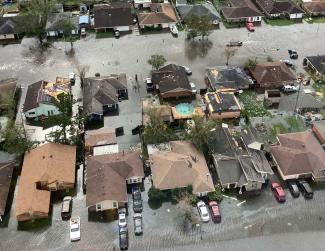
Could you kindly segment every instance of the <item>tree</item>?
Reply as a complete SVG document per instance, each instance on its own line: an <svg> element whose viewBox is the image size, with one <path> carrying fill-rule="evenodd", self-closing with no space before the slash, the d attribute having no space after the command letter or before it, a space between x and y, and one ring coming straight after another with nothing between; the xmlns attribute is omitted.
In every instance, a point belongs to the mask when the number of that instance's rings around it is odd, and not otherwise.
<svg viewBox="0 0 325 251"><path fill-rule="evenodd" d="M248 59L248 61L246 61L244 65L244 69L249 70L254 70L256 66L258 63L257 58L253 58L255 59Z"/></svg>
<svg viewBox="0 0 325 251"><path fill-rule="evenodd" d="M76 66L80 80L81 87L83 87L84 80L86 75L89 70L90 66L89 68L89 65L83 65L77 64L77 68Z"/></svg>
<svg viewBox="0 0 325 251"><path fill-rule="evenodd" d="M31 0L28 5L26 14L29 18L28 21L23 24L27 30L27 33L29 33L38 37L39 42L41 46L43 46L43 42L47 21L50 14L52 12L56 2L55 0Z"/></svg>
<svg viewBox="0 0 325 251"><path fill-rule="evenodd" d="M208 199L211 200L221 202L223 198L222 193L222 189L220 184L217 184L215 187L215 191L213 192L209 192L207 195Z"/></svg>
<svg viewBox="0 0 325 251"><path fill-rule="evenodd" d="M149 119L148 123L145 127L142 135L143 139L143 141L147 144L157 144L169 141L174 138L172 137L174 136L172 131L164 121L163 121L156 108L151 108L147 113Z"/></svg>
<svg viewBox="0 0 325 251"><path fill-rule="evenodd" d="M267 62L273 62L274 61L272 57L269 55L267 57Z"/></svg>
<svg viewBox="0 0 325 251"><path fill-rule="evenodd" d="M151 68L157 70L161 67L166 63L166 60L164 56L160 55L152 55L150 59L148 60L148 64L149 64L153 67Z"/></svg>
<svg viewBox="0 0 325 251"><path fill-rule="evenodd" d="M165 193L158 189L153 186L149 189L148 193L149 201L154 202L158 202L160 203L164 201L167 197Z"/></svg>
<svg viewBox="0 0 325 251"><path fill-rule="evenodd" d="M236 54L237 50L237 49L229 47L226 47L225 50L224 55L225 53L226 59L226 64L228 67L229 60Z"/></svg>
<svg viewBox="0 0 325 251"><path fill-rule="evenodd" d="M209 35L213 29L213 25L211 21L207 15L198 16L196 15L192 15L187 22L187 24L189 31L189 38L193 38L193 39L197 36L201 36L203 41L204 37L209 36Z"/></svg>
<svg viewBox="0 0 325 251"><path fill-rule="evenodd" d="M63 19L59 21L56 25L56 29L61 30L63 31L63 35L66 42L66 39L69 43L70 41L71 50L73 50L73 43L72 30L75 30L76 28L76 26L72 23L71 22L69 17L65 18L67 19Z"/></svg>
<svg viewBox="0 0 325 251"><path fill-rule="evenodd" d="M10 120L14 120L16 112L16 108L17 106L15 98L9 95L0 95L0 112L1 112Z"/></svg>

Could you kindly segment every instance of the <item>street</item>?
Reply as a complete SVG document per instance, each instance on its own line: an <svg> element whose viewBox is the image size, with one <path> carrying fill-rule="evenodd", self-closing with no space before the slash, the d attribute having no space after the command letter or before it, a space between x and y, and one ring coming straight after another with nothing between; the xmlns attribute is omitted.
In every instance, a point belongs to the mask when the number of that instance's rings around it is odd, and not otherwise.
<svg viewBox="0 0 325 251"><path fill-rule="evenodd" d="M230 60L229 65L242 65L250 58L256 58L260 61L266 61L267 55L275 59L288 59L288 49L297 49L300 58L294 61L298 73L303 72L302 61L305 56L325 54L325 24L311 24L303 23L284 27L273 27L264 24L256 29L256 33L249 33L245 28L237 29L222 29L214 31L203 44L198 42L191 44L185 40L185 33L181 31L177 39L169 33L137 36L133 34L123 36L119 39L95 39L93 35L74 43L75 57L67 56L64 51L65 46L63 42L54 43L52 47L42 54L34 47L36 40L28 38L18 45L9 45L0 47L0 79L13 77L18 79L18 84L24 86L20 107L24 101L28 85L40 80L54 81L57 76L68 76L69 72L77 72L76 65L89 65L90 69L86 76L94 76L96 72L103 76L113 73L127 73L129 99L120 102L119 116L105 117L104 126L108 128L124 127L124 136L118 137L120 150L126 150L140 141L138 136L131 136L131 130L141 123L141 98L147 96L144 79L150 75L151 66L146 62L152 54L163 54L168 63L175 63L188 66L193 72L191 79L199 88L204 86L205 68L225 64L226 60L224 53L225 44L232 40L243 41L243 45ZM179 206L167 202L157 209L149 208L147 193L150 184L146 181L146 189L142 195L144 199L144 235L139 237L134 236L133 229L132 214L128 217L130 244L129 250L263 250L324 250L325 224L325 200L324 191L320 189L315 191L314 199L307 201L302 197L294 200L287 190L287 203L278 204L267 186L259 196L250 198L244 203L238 206L238 201L226 198L221 203L222 223L218 224L209 223L202 225L202 241L197 229L187 233L182 228L183 211ZM85 196L82 191L82 169L78 169L77 195L73 199L73 216L81 216L81 241L70 243L68 222L62 221L60 215L61 203L53 204L52 226L33 231L17 231L17 222L14 216L15 200L13 203L8 227L0 228L0 250L114 250L118 250L118 222L105 223L88 221L88 214L85 201ZM132 87L137 73L141 89L135 92ZM80 94L80 89L75 88L74 93ZM18 179L15 194L20 183ZM22 117L18 113L17 120Z"/></svg>

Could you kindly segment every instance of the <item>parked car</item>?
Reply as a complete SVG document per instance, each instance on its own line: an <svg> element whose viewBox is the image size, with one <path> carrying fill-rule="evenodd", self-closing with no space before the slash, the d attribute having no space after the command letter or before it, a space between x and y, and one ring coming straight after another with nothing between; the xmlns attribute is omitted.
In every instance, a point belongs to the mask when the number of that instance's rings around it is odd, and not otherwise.
<svg viewBox="0 0 325 251"><path fill-rule="evenodd" d="M243 44L243 42L239 41L231 41L226 44L227 47L231 47L242 46Z"/></svg>
<svg viewBox="0 0 325 251"><path fill-rule="evenodd" d="M80 217L74 217L70 219L70 240L72 241L76 241L80 240L81 237L80 232Z"/></svg>
<svg viewBox="0 0 325 251"><path fill-rule="evenodd" d="M172 25L170 28L170 30L172 34L172 35L177 36L178 36L178 30L176 25Z"/></svg>
<svg viewBox="0 0 325 251"><path fill-rule="evenodd" d="M215 223L220 223L221 221L221 216L219 207L217 202L215 201L210 201L208 204L209 207L212 220Z"/></svg>
<svg viewBox="0 0 325 251"><path fill-rule="evenodd" d="M296 50L289 49L288 52L291 60L292 59L298 59L298 54Z"/></svg>
<svg viewBox="0 0 325 251"><path fill-rule="evenodd" d="M81 37L86 37L86 28L81 28L81 29L80 33Z"/></svg>
<svg viewBox="0 0 325 251"><path fill-rule="evenodd" d="M154 89L154 85L151 78L147 78L145 79L146 87L146 88L148 92L153 91L154 91L155 87Z"/></svg>
<svg viewBox="0 0 325 251"><path fill-rule="evenodd" d="M292 67L293 65L293 64L290 60L286 59L282 59L284 60L279 60L284 63L289 67Z"/></svg>
<svg viewBox="0 0 325 251"><path fill-rule="evenodd" d="M306 180L299 180L297 183L300 190L302 194L305 198L306 199L311 199L313 198L313 194L314 194L312 189L311 188L309 184Z"/></svg>
<svg viewBox="0 0 325 251"><path fill-rule="evenodd" d="M191 90L192 88L192 93L195 94L197 93L197 89L195 84L191 82L190 81Z"/></svg>
<svg viewBox="0 0 325 251"><path fill-rule="evenodd" d="M143 226L142 215L139 213L135 213L133 217L134 223L134 231L135 235L142 235L143 231Z"/></svg>
<svg viewBox="0 0 325 251"><path fill-rule="evenodd" d="M184 68L187 75L192 75L192 72L190 68L186 66L183 66L183 68Z"/></svg>
<svg viewBox="0 0 325 251"><path fill-rule="evenodd" d="M120 36L120 34L118 30L117 29L114 33L115 38L119 38Z"/></svg>
<svg viewBox="0 0 325 251"><path fill-rule="evenodd" d="M299 91L299 86L289 85L285 85L282 87L282 91L285 93L292 93L298 91Z"/></svg>
<svg viewBox="0 0 325 251"><path fill-rule="evenodd" d="M276 182L272 182L271 184L271 188L274 195L279 202L284 202L286 201L286 197L285 193L283 189L280 185L280 184Z"/></svg>
<svg viewBox="0 0 325 251"><path fill-rule="evenodd" d="M67 220L71 217L72 211L72 198L71 196L67 196L63 198L63 200L61 210L61 216L63 220Z"/></svg>
<svg viewBox="0 0 325 251"><path fill-rule="evenodd" d="M143 209L142 200L133 200L133 211L136 213L141 213Z"/></svg>
<svg viewBox="0 0 325 251"><path fill-rule="evenodd" d="M132 194L133 200L141 200L141 193L140 188L136 187L133 187L132 190Z"/></svg>
<svg viewBox="0 0 325 251"><path fill-rule="evenodd" d="M120 250L127 250L128 248L129 241L128 238L128 229L125 227L119 229L119 240Z"/></svg>
<svg viewBox="0 0 325 251"><path fill-rule="evenodd" d="M247 27L248 31L253 32L255 31L255 27L253 23L251 22L246 22L246 29Z"/></svg>
<svg viewBox="0 0 325 251"><path fill-rule="evenodd" d="M126 209L124 208L120 208L118 211L118 223L119 227L125 227L127 226L126 213Z"/></svg>
<svg viewBox="0 0 325 251"><path fill-rule="evenodd" d="M70 73L69 74L69 80L71 85L74 85L75 84L76 74L72 72Z"/></svg>
<svg viewBox="0 0 325 251"><path fill-rule="evenodd" d="M298 187L295 181L289 181L287 182L288 188L289 190L292 196L292 197L296 198L300 196L300 192Z"/></svg>
<svg viewBox="0 0 325 251"><path fill-rule="evenodd" d="M209 222L210 218L207 208L206 204L202 201L200 201L197 203L197 207L201 218L203 222Z"/></svg>

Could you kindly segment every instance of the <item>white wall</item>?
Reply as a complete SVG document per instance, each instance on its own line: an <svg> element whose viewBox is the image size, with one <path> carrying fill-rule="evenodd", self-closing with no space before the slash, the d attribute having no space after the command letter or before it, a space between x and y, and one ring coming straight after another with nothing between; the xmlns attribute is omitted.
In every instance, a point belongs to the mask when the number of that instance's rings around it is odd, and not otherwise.
<svg viewBox="0 0 325 251"><path fill-rule="evenodd" d="M93 154L94 156L99 155L110 154L117 153L119 152L118 145L119 144L111 144L113 145L109 145L97 146L93 147Z"/></svg>
<svg viewBox="0 0 325 251"><path fill-rule="evenodd" d="M2 34L4 35L0 35L0 40L13 39L15 39L15 35L13 34Z"/></svg>
<svg viewBox="0 0 325 251"><path fill-rule="evenodd" d="M302 19L303 18L303 14L301 13L297 13L299 14L290 14L290 19Z"/></svg>
<svg viewBox="0 0 325 251"><path fill-rule="evenodd" d="M104 200L106 201L103 201L99 203L96 203L101 205L101 210L97 210L97 205L96 207L96 211L101 211L106 210L113 209L118 207L118 202L116 201L108 200ZM113 202L115 202L117 206L117 207L113 207Z"/></svg>

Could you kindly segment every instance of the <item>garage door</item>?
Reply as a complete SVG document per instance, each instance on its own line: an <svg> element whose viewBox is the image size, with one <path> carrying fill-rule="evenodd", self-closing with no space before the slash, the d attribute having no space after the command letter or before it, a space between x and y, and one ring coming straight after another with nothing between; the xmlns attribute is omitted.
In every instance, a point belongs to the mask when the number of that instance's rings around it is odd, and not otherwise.
<svg viewBox="0 0 325 251"><path fill-rule="evenodd" d="M119 31L129 31L130 30L129 26L120 26L115 28Z"/></svg>

